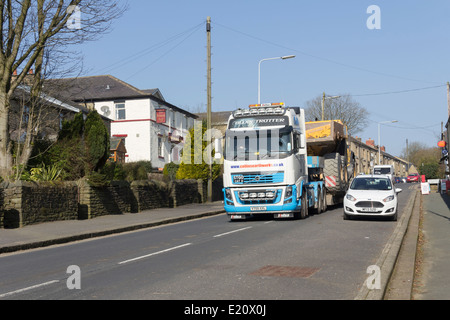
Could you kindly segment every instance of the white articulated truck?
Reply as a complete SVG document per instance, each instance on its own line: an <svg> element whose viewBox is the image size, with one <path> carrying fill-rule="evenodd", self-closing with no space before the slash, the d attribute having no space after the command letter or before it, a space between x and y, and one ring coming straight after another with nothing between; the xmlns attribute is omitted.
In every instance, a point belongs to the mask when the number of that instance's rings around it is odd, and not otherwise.
<svg viewBox="0 0 450 320"><path fill-rule="evenodd" d="M224 161L224 207L231 220L245 219L256 215L271 214L276 218L307 218L310 208L319 213L326 210L327 205L341 202L347 188L349 179L352 174L347 165L347 147L342 125L342 133L334 127L341 123L332 121L319 123L319 126L312 126L311 145L308 145L308 127L315 123L306 123L304 110L297 107L287 107L282 103L253 105L248 109L239 109L233 112L229 119L225 138Z"/></svg>

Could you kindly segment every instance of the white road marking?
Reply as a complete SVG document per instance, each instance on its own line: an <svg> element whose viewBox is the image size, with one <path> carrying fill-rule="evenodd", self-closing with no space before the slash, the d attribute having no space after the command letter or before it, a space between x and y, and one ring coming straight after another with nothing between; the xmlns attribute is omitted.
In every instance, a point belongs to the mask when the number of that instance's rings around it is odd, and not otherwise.
<svg viewBox="0 0 450 320"><path fill-rule="evenodd" d="M153 256L157 255L171 251L185 247L192 245L192 243L188 243L179 246L167 249L157 252L142 256L127 260L118 263L119 265L124 264L135 261L147 258Z"/></svg>
<svg viewBox="0 0 450 320"><path fill-rule="evenodd" d="M28 291L42 287L51 285L59 282L59 280L55 280L36 285L26 288L18 290L3 294L0 294L0 299L3 298L10 296Z"/></svg>
<svg viewBox="0 0 450 320"><path fill-rule="evenodd" d="M253 228L251 227L246 227L248 228L244 228L236 230L221 234L213 236L215 237L213 238L216 238L231 234L242 231Z"/></svg>

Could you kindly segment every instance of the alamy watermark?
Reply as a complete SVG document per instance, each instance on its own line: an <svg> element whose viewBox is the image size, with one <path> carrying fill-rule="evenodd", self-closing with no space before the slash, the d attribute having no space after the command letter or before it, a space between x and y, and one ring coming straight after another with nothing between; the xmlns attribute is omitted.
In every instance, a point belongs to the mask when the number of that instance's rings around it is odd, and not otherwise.
<svg viewBox="0 0 450 320"><path fill-rule="evenodd" d="M70 265L67 269L66 273L70 275L66 281L66 285L69 290L81 290L81 270L79 266L75 265Z"/></svg>
<svg viewBox="0 0 450 320"><path fill-rule="evenodd" d="M379 6L375 5L372 5L367 8L367 14L371 14L367 20L366 25L369 30L380 30L381 28L381 10Z"/></svg>
<svg viewBox="0 0 450 320"><path fill-rule="evenodd" d="M68 20L66 25L68 29L73 30L78 30L82 28L81 21L81 10L79 6L75 5L72 5L67 8L67 12L70 16Z"/></svg>
<svg viewBox="0 0 450 320"><path fill-rule="evenodd" d="M367 268L367 273L370 274L365 283L368 289L371 290L380 290L381 288L381 268L375 265L372 265Z"/></svg>

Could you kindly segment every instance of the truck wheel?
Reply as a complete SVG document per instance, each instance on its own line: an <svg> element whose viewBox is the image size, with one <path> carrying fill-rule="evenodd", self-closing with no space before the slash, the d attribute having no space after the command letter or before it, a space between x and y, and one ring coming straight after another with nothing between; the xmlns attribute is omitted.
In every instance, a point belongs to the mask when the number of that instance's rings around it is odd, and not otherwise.
<svg viewBox="0 0 450 320"><path fill-rule="evenodd" d="M342 164L341 154L337 153L331 153L324 156L324 177L336 177L336 186L328 186L327 188L329 191L336 192L342 191L345 188L343 187L345 176L343 170L346 168Z"/></svg>
<svg viewBox="0 0 450 320"><path fill-rule="evenodd" d="M323 211L323 207L324 203L323 200L323 191L324 190L320 189L318 191L318 199L316 212L317 214L321 214Z"/></svg>
<svg viewBox="0 0 450 320"><path fill-rule="evenodd" d="M305 219L308 215L308 208L307 195L306 190L303 190L301 198L301 204L300 219Z"/></svg>

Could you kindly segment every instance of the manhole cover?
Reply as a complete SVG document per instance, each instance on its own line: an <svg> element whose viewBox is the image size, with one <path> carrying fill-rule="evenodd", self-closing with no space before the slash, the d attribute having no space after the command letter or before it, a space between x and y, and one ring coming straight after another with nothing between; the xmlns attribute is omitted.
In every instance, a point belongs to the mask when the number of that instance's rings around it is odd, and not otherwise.
<svg viewBox="0 0 450 320"><path fill-rule="evenodd" d="M270 266L270 265L262 268L250 274L255 276L278 277L282 277L303 278L307 278L311 276L320 270L319 268L300 267L282 266Z"/></svg>

